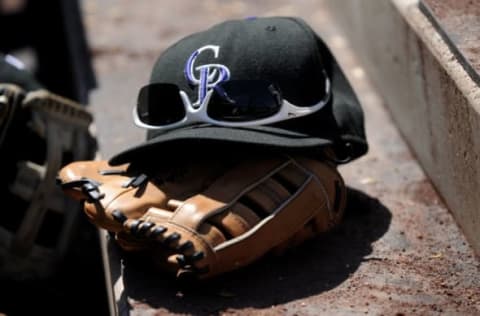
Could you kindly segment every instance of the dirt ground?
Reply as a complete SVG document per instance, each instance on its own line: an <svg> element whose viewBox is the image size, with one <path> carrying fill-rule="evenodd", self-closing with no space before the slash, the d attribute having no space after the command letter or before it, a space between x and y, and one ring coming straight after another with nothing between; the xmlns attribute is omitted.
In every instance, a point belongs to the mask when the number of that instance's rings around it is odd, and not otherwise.
<svg viewBox="0 0 480 316"><path fill-rule="evenodd" d="M339 169L349 187L348 211L344 223L333 233L319 237L282 257L263 260L252 266L214 281L201 289L181 290L173 282L145 269L141 263L126 259L120 264L112 252L112 266L121 267L121 275L113 275L115 284L123 283L124 291L117 298L121 315L320 315L356 315L363 314L386 315L480 315L480 284L479 263L458 227L393 124L383 105L387 100L382 100L371 85L366 74L323 5L323 1L303 0L230 1L212 0L203 1L103 0L87 0L82 3L100 87L92 94L91 107L94 112L102 157L106 158L145 139L145 132L132 125L131 112L139 88L147 82L155 59L167 47L182 37L228 18L243 18L249 16L293 15L303 17L327 42L351 80L365 110L367 135L371 151L365 156Z"/></svg>

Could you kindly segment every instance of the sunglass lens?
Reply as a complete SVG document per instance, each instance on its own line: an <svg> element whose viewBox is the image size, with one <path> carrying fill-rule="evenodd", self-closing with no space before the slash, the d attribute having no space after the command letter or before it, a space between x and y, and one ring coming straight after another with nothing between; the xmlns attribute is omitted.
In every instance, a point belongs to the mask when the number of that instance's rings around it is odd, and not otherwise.
<svg viewBox="0 0 480 316"><path fill-rule="evenodd" d="M281 104L281 99L280 94L271 82L256 80L233 80L224 82L216 86L213 94L208 106L207 112L210 117L218 121L241 122L256 120L268 117L274 115L280 110Z"/></svg>
<svg viewBox="0 0 480 316"><path fill-rule="evenodd" d="M144 123L150 125L159 126L171 124L179 121L185 117L185 110L180 96L178 86L171 84L167 84L160 83L156 84L151 84L144 87L140 90L137 101L137 113L140 120Z"/></svg>

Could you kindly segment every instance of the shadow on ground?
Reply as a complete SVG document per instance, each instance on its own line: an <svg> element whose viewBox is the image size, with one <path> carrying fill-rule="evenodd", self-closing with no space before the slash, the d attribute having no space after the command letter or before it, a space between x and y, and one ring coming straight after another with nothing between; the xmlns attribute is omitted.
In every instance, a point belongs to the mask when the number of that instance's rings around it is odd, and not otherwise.
<svg viewBox="0 0 480 316"><path fill-rule="evenodd" d="M87 220L85 216L81 216L78 221L75 234L68 252L63 261L59 263L55 272L51 277L43 279L20 280L12 280L4 279L0 280L0 315L5 314L9 316L52 315L70 315L75 316L86 315L99 316L108 315L108 305L107 294L105 290L105 282L98 240L98 231Z"/></svg>
<svg viewBox="0 0 480 316"><path fill-rule="evenodd" d="M214 315L231 308L261 308L284 303L318 294L338 286L353 273L372 251L372 243L386 233L391 221L391 212L377 200L357 190L348 188L348 205L344 220L336 230L312 240L281 256L269 257L243 269L188 289L182 288L174 281L145 266L140 260L133 258L125 258L124 275L126 294L134 304L146 304L151 308L167 310L174 313L185 313L199 315L205 314Z"/></svg>

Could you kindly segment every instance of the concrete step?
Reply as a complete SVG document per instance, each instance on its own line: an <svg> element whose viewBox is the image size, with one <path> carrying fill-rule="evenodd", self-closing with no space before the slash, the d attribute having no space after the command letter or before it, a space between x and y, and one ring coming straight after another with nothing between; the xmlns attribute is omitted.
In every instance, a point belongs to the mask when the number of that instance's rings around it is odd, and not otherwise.
<svg viewBox="0 0 480 316"><path fill-rule="evenodd" d="M445 38L419 8L419 3L415 0L391 0L387 1L327 1L329 7L365 68L373 83L384 99L385 103L401 132L436 188L439 192L477 253L480 254L480 236L478 229L480 222L480 197L478 190L480 182L480 89L475 81L478 76L471 63L475 63L474 49L480 49L478 42L466 43L456 49L471 53L462 56L470 56L470 64L467 58L460 58L457 50L451 51L456 42L445 42ZM451 28L462 26L464 32L469 27L459 22L457 17L456 23L445 25ZM443 6L465 4L465 1L444 3ZM477 24L472 23L465 19L465 23L471 23L473 28L478 28ZM464 34L458 41L470 35Z"/></svg>

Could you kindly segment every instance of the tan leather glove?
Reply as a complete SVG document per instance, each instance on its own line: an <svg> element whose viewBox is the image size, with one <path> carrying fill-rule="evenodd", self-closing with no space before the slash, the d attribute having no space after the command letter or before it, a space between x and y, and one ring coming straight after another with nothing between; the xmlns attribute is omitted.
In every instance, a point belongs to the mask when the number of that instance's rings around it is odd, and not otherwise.
<svg viewBox="0 0 480 316"><path fill-rule="evenodd" d="M277 252L296 245L322 232L326 232L340 222L345 207L346 189L342 178L333 164L300 157L279 157L260 157L229 163L218 161L198 161L187 166L182 171L153 173L138 173L127 166L111 167L105 162L80 162L69 165L60 171L59 178L66 193L77 198L85 199L85 211L93 223L115 233L119 245L126 250L146 250L158 266L174 273L179 277L192 276L204 279L236 269L249 264L270 252Z"/></svg>

